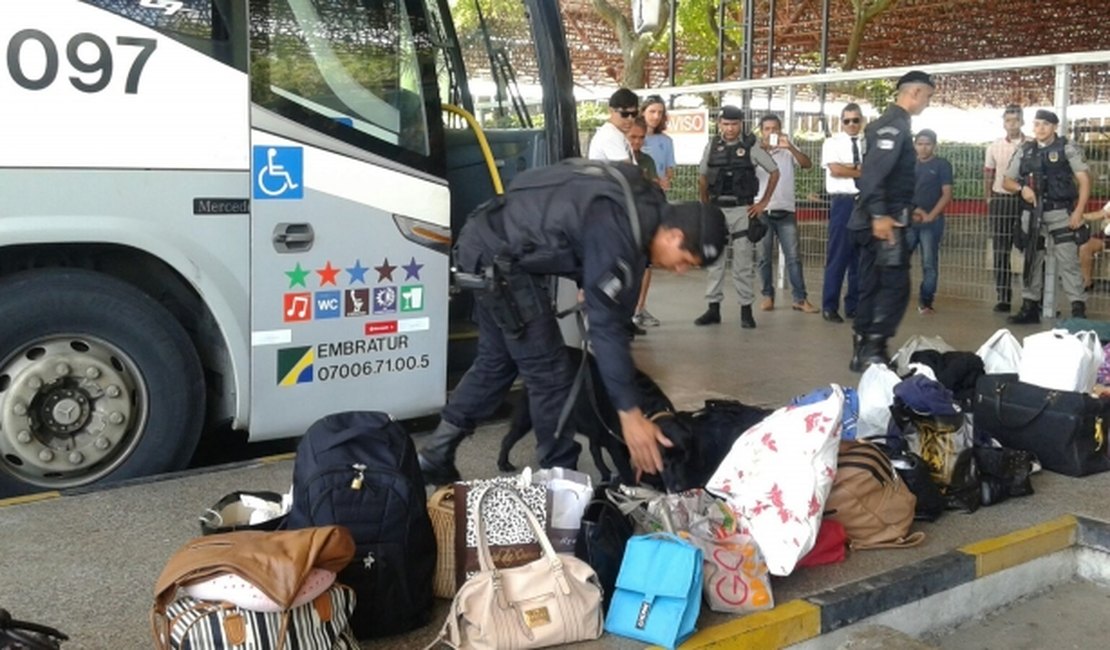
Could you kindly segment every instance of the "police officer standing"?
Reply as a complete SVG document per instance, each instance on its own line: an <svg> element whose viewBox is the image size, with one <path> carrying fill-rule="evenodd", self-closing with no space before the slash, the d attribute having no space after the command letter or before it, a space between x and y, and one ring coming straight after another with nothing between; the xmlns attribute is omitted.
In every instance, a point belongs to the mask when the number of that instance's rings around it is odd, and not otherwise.
<svg viewBox="0 0 1110 650"><path fill-rule="evenodd" d="M621 431L634 467L649 474L663 470L659 445L671 446L658 427L641 413L625 324L631 321L647 259L656 267L678 271L714 261L723 249L727 233L722 212L693 202L669 205L659 187L643 178L640 168L624 163L595 163L573 160L519 174L506 195L481 206L468 220L457 238L453 255L456 284L474 290L479 331L478 355L450 397L435 431L424 442L418 456L426 481L439 485L460 480L454 461L459 443L498 408L519 372L527 386L540 466L575 468L580 449L571 432L556 432L559 416L571 390L573 371L553 310L545 276L555 275L576 280L583 292L590 339L602 380L619 415Z"/></svg>
<svg viewBox="0 0 1110 650"><path fill-rule="evenodd" d="M851 371L860 372L870 363L889 363L886 345L888 339L894 335L907 307L910 294L909 249L906 243L906 228L912 221L916 155L909 117L920 114L928 105L936 86L928 74L914 70L898 79L896 98L879 119L872 122L865 129L865 152L860 175L858 204L849 221L848 228L852 231L859 254L860 299L854 324L854 352L849 365Z"/></svg>
<svg viewBox="0 0 1110 650"><path fill-rule="evenodd" d="M1023 219L1022 230L1026 233L1024 250L1028 272L1022 276L1022 305L1018 313L1007 320L1014 324L1039 323L1040 300L1044 282L1042 271L1045 253L1039 244L1039 238L1045 237L1054 254L1063 290L1071 302L1071 317L1086 318L1086 293L1079 264L1078 247L1087 240L1077 241L1077 234L1089 235L1089 229L1079 230L1084 224L1084 211L1090 195L1090 179L1087 165L1079 148L1056 134L1059 118L1054 112L1042 109L1036 112L1033 127L1034 141L1024 143L1011 160L1003 182L1005 189L1012 192L1020 191L1022 199L1040 213L1040 223L1030 228L1031 209Z"/></svg>
<svg viewBox="0 0 1110 650"><path fill-rule="evenodd" d="M777 164L768 152L761 147L753 133L742 134L742 111L736 106L724 106L719 116L718 135L707 144L699 170L699 196L702 202L720 207L724 213L730 233L732 256L732 276L741 306L741 327L747 329L756 327L753 314L755 267L755 244L759 239L751 225L765 209L780 178ZM706 295L709 309L695 320L696 326L721 323L720 304L724 297L722 289L726 256L722 256L709 268ZM761 188L754 169L757 164L767 171L769 176L762 200L753 204L753 200ZM767 226L756 223L765 232Z"/></svg>

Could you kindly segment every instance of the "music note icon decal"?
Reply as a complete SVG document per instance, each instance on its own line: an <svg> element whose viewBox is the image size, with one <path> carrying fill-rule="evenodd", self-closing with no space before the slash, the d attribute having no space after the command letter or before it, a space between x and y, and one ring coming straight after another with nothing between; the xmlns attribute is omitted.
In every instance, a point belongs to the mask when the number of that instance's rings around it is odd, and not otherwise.
<svg viewBox="0 0 1110 650"><path fill-rule="evenodd" d="M311 293L285 293L283 299L283 322L289 322L308 321L312 320Z"/></svg>

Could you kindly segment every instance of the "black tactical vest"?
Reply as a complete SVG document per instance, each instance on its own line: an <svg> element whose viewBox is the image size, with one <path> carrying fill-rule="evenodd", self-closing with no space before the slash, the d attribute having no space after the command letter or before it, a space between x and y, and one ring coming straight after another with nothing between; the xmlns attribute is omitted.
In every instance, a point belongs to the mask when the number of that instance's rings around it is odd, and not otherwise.
<svg viewBox="0 0 1110 650"><path fill-rule="evenodd" d="M627 205L627 196L620 182L609 174L615 169L628 181L636 207L641 240L637 246L630 223L627 229L630 249L637 249L640 256L647 254L651 238L657 229L666 203L665 197L655 185L646 181L638 167L632 165L569 160L548 167L532 169L519 174L505 195L480 206L468 219L455 244L455 266L460 272L481 273L499 257L511 260L514 267L530 273L576 278L581 271L582 237L585 222L591 215L591 206L598 200L612 200L622 207Z"/></svg>
<svg viewBox="0 0 1110 650"><path fill-rule="evenodd" d="M737 142L730 144L718 137L711 147L707 162L708 169L707 174L708 189L711 199L722 197L735 197L740 204L750 204L758 192L759 184L755 171L755 166L751 158L751 151L755 143L755 138L749 134L742 136Z"/></svg>
<svg viewBox="0 0 1110 650"><path fill-rule="evenodd" d="M1055 205L1046 209L1072 208L1078 197L1078 191L1073 172L1067 159L1065 148L1067 141L1062 137L1056 137L1051 144L1041 148L1035 141L1022 144L1020 171L1022 179L1028 179L1029 174L1035 174L1039 188L1033 188L1037 191L1043 190L1045 201Z"/></svg>

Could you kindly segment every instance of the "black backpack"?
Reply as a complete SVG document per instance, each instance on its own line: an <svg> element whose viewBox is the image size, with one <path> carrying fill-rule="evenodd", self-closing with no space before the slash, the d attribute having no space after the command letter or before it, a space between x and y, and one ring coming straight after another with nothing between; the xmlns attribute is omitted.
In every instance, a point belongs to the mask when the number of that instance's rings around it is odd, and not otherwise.
<svg viewBox="0 0 1110 650"><path fill-rule="evenodd" d="M424 482L412 440L400 426L385 413L353 411L329 415L312 424L299 444L294 467L292 508L288 516L289 529L329 525L347 526L357 544L354 560L338 575L338 581L355 589L357 600L352 620L355 637L362 639L400 633L423 626L428 620L433 602L433 580L437 551L433 530L426 509Z"/></svg>

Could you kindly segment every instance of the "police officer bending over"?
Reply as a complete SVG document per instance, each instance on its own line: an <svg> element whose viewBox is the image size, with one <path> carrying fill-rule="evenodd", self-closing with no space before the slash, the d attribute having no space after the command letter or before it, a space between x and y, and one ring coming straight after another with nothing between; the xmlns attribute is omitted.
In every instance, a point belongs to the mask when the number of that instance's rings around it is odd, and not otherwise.
<svg viewBox="0 0 1110 650"><path fill-rule="evenodd" d="M580 448L570 431L556 438L558 418L571 390L574 372L552 309L544 276L555 275L576 280L584 293L584 308L589 321L589 335L603 382L619 415L623 437L635 468L651 474L663 470L659 445L671 446L658 427L640 412L626 325L631 319L648 257L654 267L679 271L713 262L724 248L726 233L723 214L718 209L693 203L669 205L659 187L645 181L638 167L628 164L572 160L519 174L506 195L482 206L471 216L456 240L454 255L456 283L475 292L479 340L477 357L451 396L436 430L426 439L418 455L426 481L439 485L459 480L454 454L462 440L497 409L519 372L527 386L540 466L576 468Z"/></svg>
<svg viewBox="0 0 1110 650"><path fill-rule="evenodd" d="M1012 324L1039 323L1040 300L1043 286L1042 267L1046 253L1039 242L1042 236L1050 236L1062 287L1071 302L1071 317L1086 318L1086 293L1079 264L1078 247L1089 238L1089 229L1080 229L1084 222L1083 213L1089 198L1090 182L1088 167L1079 148L1056 134L1059 118L1053 111L1037 110L1033 127L1035 141L1024 143L1011 160L1003 181L1005 189L1012 192L1020 191L1022 199L1033 208L1023 215L1022 226L1026 264L1022 287L1023 302L1019 312L1007 320Z"/></svg>
<svg viewBox="0 0 1110 650"><path fill-rule="evenodd" d="M849 221L848 228L853 232L859 255L859 279L860 299L854 324L854 352L848 367L859 373L870 363L889 363L886 341L894 335L907 307L910 293L909 250L906 244L905 229L918 212L917 219L925 217L924 211L914 209L916 151L910 127L910 116L920 114L928 105L936 87L929 75L921 71L910 71L898 80L896 98L879 119L868 124L865 130L866 145L860 174L858 204Z"/></svg>

